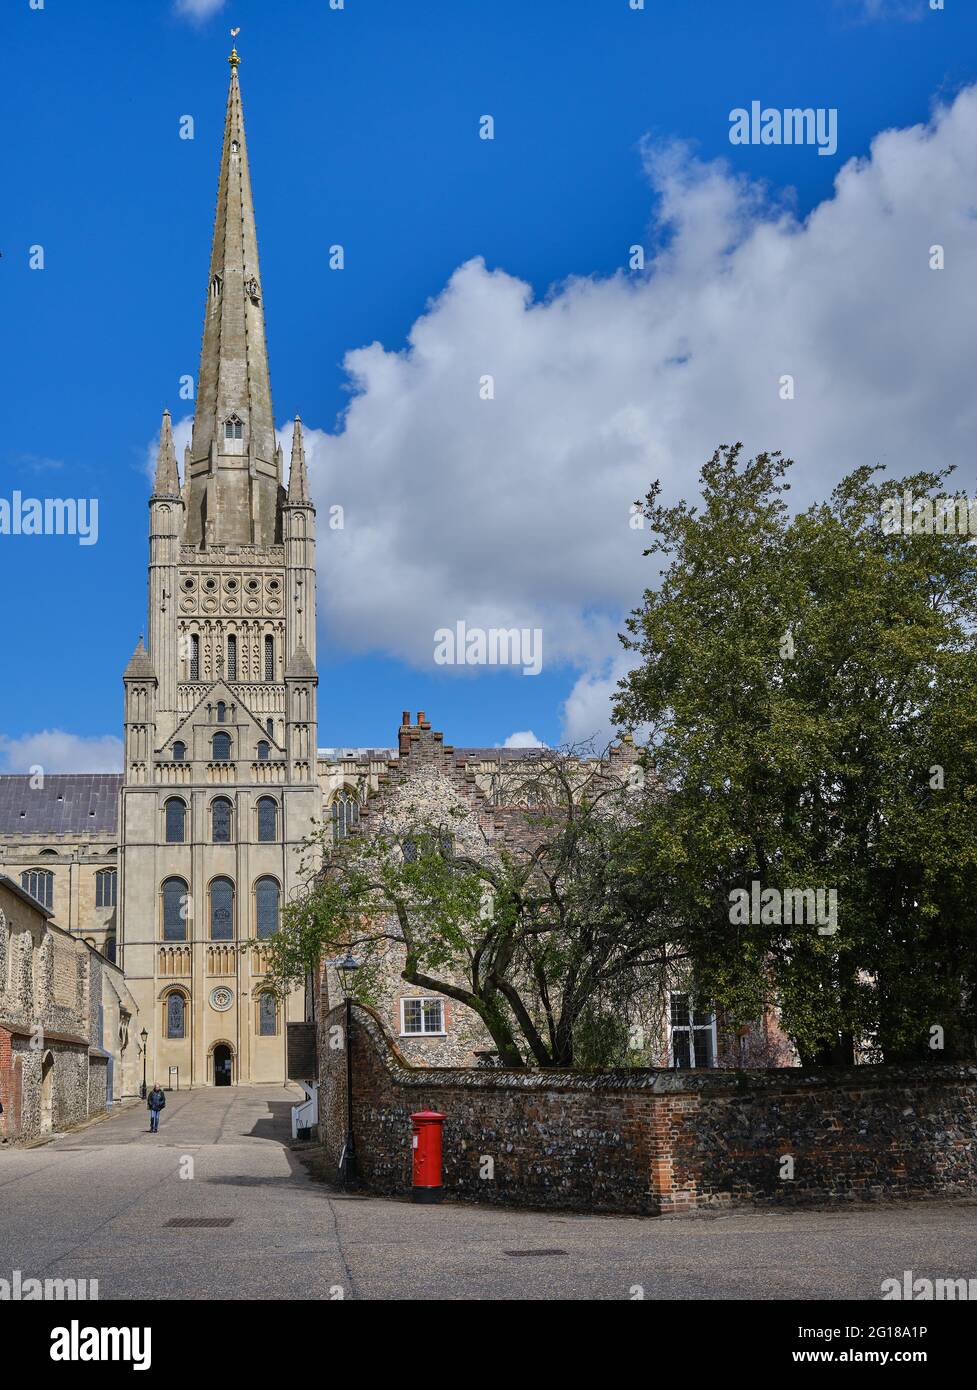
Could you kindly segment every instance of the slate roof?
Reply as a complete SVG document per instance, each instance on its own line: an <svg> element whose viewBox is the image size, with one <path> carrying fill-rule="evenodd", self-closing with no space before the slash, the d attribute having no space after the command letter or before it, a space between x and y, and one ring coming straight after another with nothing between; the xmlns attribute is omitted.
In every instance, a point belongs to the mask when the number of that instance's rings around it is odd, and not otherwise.
<svg viewBox="0 0 977 1390"><path fill-rule="evenodd" d="M117 825L118 797L123 778L121 773L45 775L43 787L31 787L29 775L0 775L0 835L115 833Z"/></svg>

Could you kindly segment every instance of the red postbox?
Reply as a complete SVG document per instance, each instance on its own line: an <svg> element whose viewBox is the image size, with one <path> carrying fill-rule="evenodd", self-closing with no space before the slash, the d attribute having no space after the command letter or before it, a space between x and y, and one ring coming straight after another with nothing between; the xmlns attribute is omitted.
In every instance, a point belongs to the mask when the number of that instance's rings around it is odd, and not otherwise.
<svg viewBox="0 0 977 1390"><path fill-rule="evenodd" d="M446 1114L429 1110L412 1113L412 1200L421 1203L436 1203L441 1201L443 1196L442 1177L442 1125Z"/></svg>

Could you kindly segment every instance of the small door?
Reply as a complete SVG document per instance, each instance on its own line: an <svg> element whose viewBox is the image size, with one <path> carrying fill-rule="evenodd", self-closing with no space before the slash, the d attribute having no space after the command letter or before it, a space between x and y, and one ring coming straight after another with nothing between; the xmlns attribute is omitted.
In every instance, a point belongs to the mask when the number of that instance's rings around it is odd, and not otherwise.
<svg viewBox="0 0 977 1390"><path fill-rule="evenodd" d="M213 1057L214 1073L214 1085L219 1086L228 1086L232 1084L232 1056L230 1048L222 1043L215 1048Z"/></svg>

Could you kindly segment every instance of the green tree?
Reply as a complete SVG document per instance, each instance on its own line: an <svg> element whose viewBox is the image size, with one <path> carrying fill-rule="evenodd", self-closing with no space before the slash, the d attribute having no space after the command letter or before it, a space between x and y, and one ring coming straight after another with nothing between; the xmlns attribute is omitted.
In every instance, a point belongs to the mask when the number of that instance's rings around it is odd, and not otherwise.
<svg viewBox="0 0 977 1390"><path fill-rule="evenodd" d="M667 884L669 908L701 989L718 1001L731 1021L748 1021L772 997L805 1062L847 1059L854 1039L869 1039L884 1059L973 1054L977 973L977 651L974 646L977 555L966 535L891 532L887 511L907 493L931 501L946 491L947 471L884 481L875 468L859 468L841 482L830 498L791 518L784 500L789 462L776 453L745 460L740 445L720 448L701 472L702 506L664 506L656 483L642 507L652 538L647 554L664 556L661 584L647 591L622 640L641 660L621 686L614 713L623 726L648 728L647 767L664 796L645 805L639 858L651 884ZM772 921L731 921L730 893L756 881L765 889L833 889L838 897L837 931Z"/></svg>
<svg viewBox="0 0 977 1390"><path fill-rule="evenodd" d="M392 959L408 984L445 995L477 1013L506 1066L568 1067L574 1065L578 1038L588 1061L608 1055L610 1031L595 1024L595 1010L623 1009L634 993L659 988L665 972L668 931L656 903L635 892L633 840L636 808L644 792L611 772L606 760L581 757L579 750L546 751L515 773L518 832L504 848L487 841L463 845L452 820L414 822L405 830L381 821L376 830L353 834L334 846L319 837L325 864L305 895L285 908L281 930L268 944L271 974L283 991L325 960L350 950L362 962L357 991L366 1002L376 995Z"/></svg>

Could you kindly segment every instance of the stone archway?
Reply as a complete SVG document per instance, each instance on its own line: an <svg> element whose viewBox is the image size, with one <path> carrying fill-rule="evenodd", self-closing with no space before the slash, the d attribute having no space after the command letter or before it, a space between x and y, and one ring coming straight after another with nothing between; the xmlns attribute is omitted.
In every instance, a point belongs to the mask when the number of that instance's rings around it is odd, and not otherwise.
<svg viewBox="0 0 977 1390"><path fill-rule="evenodd" d="M237 1079L235 1075L235 1052L232 1044L226 1041L217 1041L210 1050L210 1081L215 1086L229 1086L235 1084Z"/></svg>

